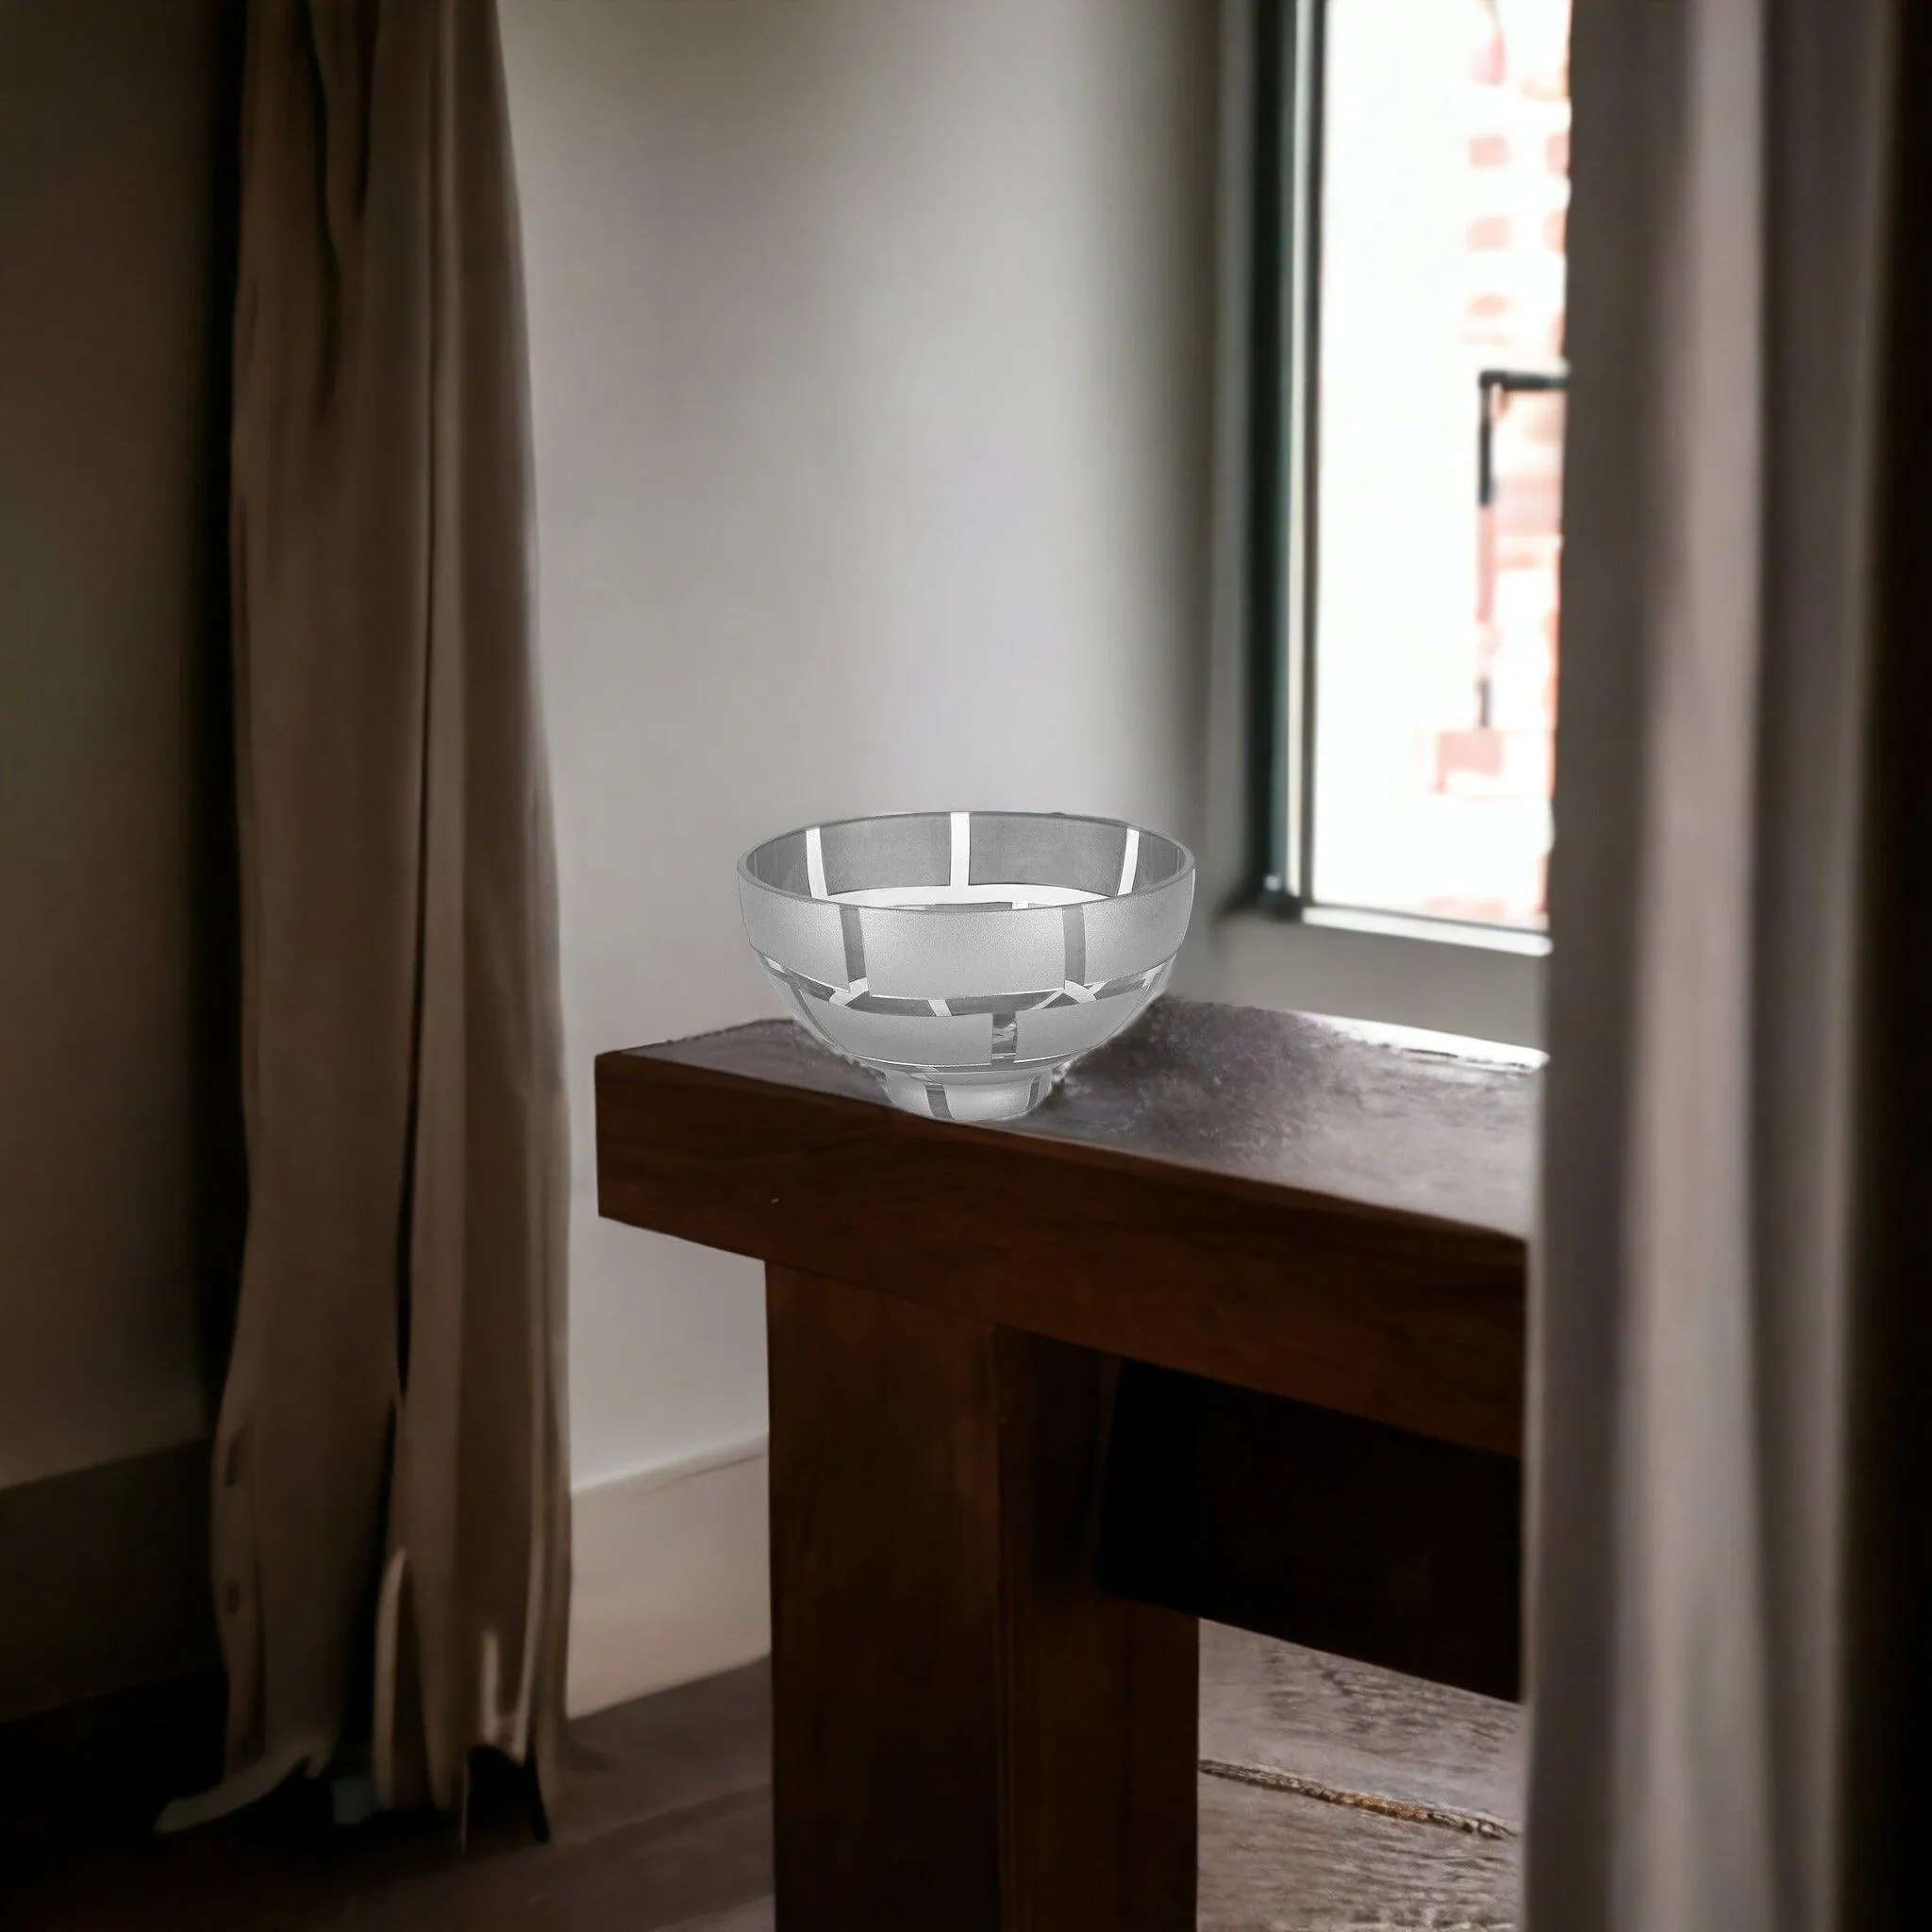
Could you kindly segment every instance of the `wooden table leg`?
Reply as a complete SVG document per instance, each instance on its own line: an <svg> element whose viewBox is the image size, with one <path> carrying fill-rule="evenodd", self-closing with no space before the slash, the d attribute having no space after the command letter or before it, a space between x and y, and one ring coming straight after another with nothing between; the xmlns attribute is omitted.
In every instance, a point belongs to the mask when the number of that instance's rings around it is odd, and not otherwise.
<svg viewBox="0 0 1932 1932"><path fill-rule="evenodd" d="M1112 1359L850 1285L775 1267L768 1269L774 1627L775 1865L779 1932L1192 1932L1195 1898L1198 1644L1194 1619L1099 1593L1092 1562Z"/></svg>

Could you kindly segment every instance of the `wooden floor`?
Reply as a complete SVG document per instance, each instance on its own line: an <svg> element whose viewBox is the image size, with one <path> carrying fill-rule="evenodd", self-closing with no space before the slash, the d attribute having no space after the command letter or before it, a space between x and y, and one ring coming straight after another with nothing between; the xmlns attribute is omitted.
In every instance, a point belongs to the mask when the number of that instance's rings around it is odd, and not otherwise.
<svg viewBox="0 0 1932 1932"><path fill-rule="evenodd" d="M137 1774L105 1779L85 1821L44 1792L0 1780L0 1921L8 1931L296 1932L337 1927L398 1932L770 1932L767 1674L757 1667L599 1714L575 1727L576 1776L547 1845L534 1841L525 1792L508 1770L479 1778L467 1848L446 1828L384 1819L348 1830L331 1828L325 1788L298 1786L240 1819L179 1839L157 1841L140 1828L155 1799ZM1200 1926L1217 1932L1370 1932L1370 1927L1496 1932L1516 1924L1522 1763L1517 1708L1207 1624L1203 1626Z"/></svg>

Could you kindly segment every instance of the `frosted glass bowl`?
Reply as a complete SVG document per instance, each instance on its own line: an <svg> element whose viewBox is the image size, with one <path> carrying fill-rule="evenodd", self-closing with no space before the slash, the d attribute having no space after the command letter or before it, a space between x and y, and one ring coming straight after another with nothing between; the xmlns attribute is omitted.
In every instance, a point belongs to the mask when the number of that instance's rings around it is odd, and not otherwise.
<svg viewBox="0 0 1932 1932"><path fill-rule="evenodd" d="M741 903L749 941L809 1033L879 1076L892 1104L928 1117L978 1123L1018 1117L1041 1103L1068 1063L1118 1032L1161 991L1185 936L1193 897L1194 858L1169 838L1109 819L1029 813L959 811L874 816L798 829L756 846L738 864Z"/></svg>

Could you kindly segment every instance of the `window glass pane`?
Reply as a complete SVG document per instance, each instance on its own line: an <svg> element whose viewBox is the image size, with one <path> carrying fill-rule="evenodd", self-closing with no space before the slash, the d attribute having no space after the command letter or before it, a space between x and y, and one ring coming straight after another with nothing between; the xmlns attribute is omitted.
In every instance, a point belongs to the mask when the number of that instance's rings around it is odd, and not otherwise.
<svg viewBox="0 0 1932 1932"><path fill-rule="evenodd" d="M1534 385L1560 378L1568 172L1568 0L1327 0L1324 68L1315 457L1313 894L1319 901L1534 926L1542 924L1556 695L1562 393ZM1492 501L1479 507L1478 455L1484 372L1491 372Z"/></svg>

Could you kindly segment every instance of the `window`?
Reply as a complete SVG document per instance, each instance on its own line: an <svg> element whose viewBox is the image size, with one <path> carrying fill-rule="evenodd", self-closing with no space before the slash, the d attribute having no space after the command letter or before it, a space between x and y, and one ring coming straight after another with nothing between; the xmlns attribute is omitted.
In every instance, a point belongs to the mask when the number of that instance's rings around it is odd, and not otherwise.
<svg viewBox="0 0 1932 1932"><path fill-rule="evenodd" d="M1289 913L1325 906L1536 931L1543 925L1556 704L1568 150L1568 0L1279 0L1262 7L1252 604L1256 657L1251 827L1264 899Z"/></svg>

